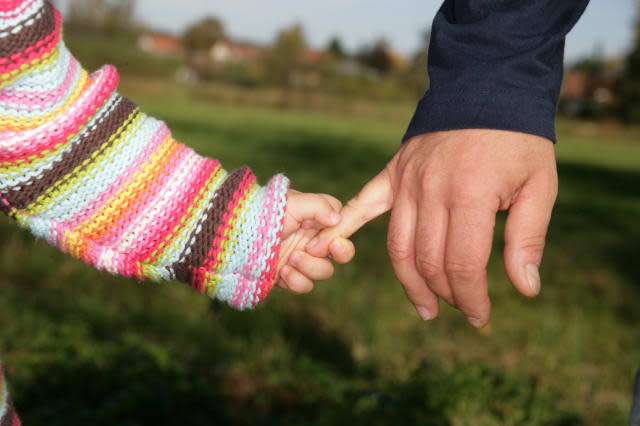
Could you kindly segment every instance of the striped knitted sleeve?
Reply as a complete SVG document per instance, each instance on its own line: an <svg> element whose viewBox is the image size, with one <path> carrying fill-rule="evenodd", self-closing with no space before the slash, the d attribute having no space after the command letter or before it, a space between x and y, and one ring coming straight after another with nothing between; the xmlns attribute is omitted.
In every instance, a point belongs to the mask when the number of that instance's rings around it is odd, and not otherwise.
<svg viewBox="0 0 640 426"><path fill-rule="evenodd" d="M114 67L107 65L89 75L69 52L61 38L61 16L51 4L43 0L0 0L0 209L34 234L96 268L138 279L177 280L188 284L202 293L226 302L238 309L252 308L265 297L274 284L289 180L278 174L265 186L259 186L248 167L227 173L216 160L203 157L173 139L165 123L144 114L132 101L117 94L118 75Z"/></svg>

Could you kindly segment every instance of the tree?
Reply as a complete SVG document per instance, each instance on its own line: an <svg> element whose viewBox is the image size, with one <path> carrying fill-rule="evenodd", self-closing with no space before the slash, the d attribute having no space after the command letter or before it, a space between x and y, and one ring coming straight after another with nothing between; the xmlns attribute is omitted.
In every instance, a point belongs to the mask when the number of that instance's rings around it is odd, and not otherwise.
<svg viewBox="0 0 640 426"><path fill-rule="evenodd" d="M626 59L625 68L624 73L618 86L619 108L620 115L623 120L627 122L640 122L640 1L636 2L637 15L635 23L634 38L633 46Z"/></svg>
<svg viewBox="0 0 640 426"><path fill-rule="evenodd" d="M407 69L406 75L403 78L411 90L419 96L421 96L425 92L429 85L429 81L427 71L427 61L431 35L431 28L427 27L422 33L420 39L420 45L413 57Z"/></svg>
<svg viewBox="0 0 640 426"><path fill-rule="evenodd" d="M382 74L386 74L392 70L394 65L389 45L388 45L387 41L381 38L382 39L377 40L372 47L363 47L357 55L358 60L363 64L377 71Z"/></svg>
<svg viewBox="0 0 640 426"><path fill-rule="evenodd" d="M342 43L339 37L335 36L330 40L328 45L327 50L335 59L344 59L347 55Z"/></svg>
<svg viewBox="0 0 640 426"><path fill-rule="evenodd" d="M302 70L304 63L304 58L307 47L307 43L302 26L299 24L279 32L271 50L269 51L266 63L267 72L273 83L285 89L289 87L292 81L292 76L297 72Z"/></svg>
<svg viewBox="0 0 640 426"><path fill-rule="evenodd" d="M219 41L226 39L224 26L220 19L216 17L208 16L188 27L183 38L185 48L192 52L202 51L210 48Z"/></svg>
<svg viewBox="0 0 640 426"><path fill-rule="evenodd" d="M135 28L134 20L135 0L72 0L69 6L67 19L65 27L72 32L91 33L99 33L105 35L112 35L130 32Z"/></svg>

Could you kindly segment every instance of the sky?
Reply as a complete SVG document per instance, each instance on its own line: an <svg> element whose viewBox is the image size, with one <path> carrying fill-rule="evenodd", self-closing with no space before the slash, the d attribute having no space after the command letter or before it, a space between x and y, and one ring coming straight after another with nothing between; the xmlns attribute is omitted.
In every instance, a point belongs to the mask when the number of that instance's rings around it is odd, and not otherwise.
<svg viewBox="0 0 640 426"><path fill-rule="evenodd" d="M215 15L222 19L230 35L235 38L266 43L270 42L278 30L297 22L303 23L309 43L317 47L325 46L332 35L338 35L348 49L354 49L381 36L385 37L397 51L407 54L413 53L419 45L419 35L431 22L440 4L441 0L326 0L318 1L282 0L137 0L136 15L139 20L159 30L180 34L188 24L206 15ZM566 57L570 62L590 54L598 47L607 56L616 56L624 53L630 45L635 14L634 7L635 0L591 0L590 5L580 21L567 38ZM63 9L68 0L58 0Z"/></svg>

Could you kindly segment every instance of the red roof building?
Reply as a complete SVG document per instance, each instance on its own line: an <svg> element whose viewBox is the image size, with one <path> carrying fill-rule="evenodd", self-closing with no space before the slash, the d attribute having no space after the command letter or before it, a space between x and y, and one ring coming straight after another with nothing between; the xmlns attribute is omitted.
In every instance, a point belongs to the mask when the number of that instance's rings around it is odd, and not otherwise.
<svg viewBox="0 0 640 426"><path fill-rule="evenodd" d="M169 35L157 33L148 33L140 36L138 40L138 48L143 51L152 54L160 56L175 56L181 54L183 50L182 40L177 37Z"/></svg>

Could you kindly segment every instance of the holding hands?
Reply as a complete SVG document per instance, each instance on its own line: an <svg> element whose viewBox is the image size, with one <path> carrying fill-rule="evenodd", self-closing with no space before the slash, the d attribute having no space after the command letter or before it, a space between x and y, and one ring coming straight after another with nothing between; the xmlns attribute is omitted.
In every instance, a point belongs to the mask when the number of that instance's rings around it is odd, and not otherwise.
<svg viewBox="0 0 640 426"><path fill-rule="evenodd" d="M330 254L336 259L335 242L343 242L367 222L391 209L387 248L396 275L419 315L427 321L439 315L438 299L442 298L465 315L472 327L483 327L489 322L491 308L486 270L491 250L496 212L509 209L505 232L504 265L508 276L516 289L525 296L534 298L540 291L539 267L541 263L547 229L557 191L557 176L553 144L545 138L528 134L494 130L457 130L420 135L406 142L380 174L371 180L341 211L342 219L338 225L324 230L308 244L305 259L318 259ZM348 256L341 257L343 261L354 254L349 245Z"/></svg>
<svg viewBox="0 0 640 426"><path fill-rule="evenodd" d="M277 268L278 274L277 285L296 294L309 293L313 288L313 281L330 279L334 271L333 263L327 258L328 254L337 262L343 264L348 262L353 258L355 251L353 244L348 240L337 235L328 242L326 254L315 257L305 251L305 247L322 229L338 225L341 220L342 203L332 196L325 194L302 193L294 190L289 190L286 211L284 220L282 240Z"/></svg>

